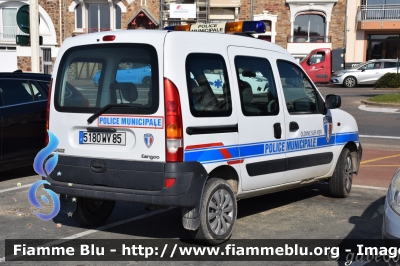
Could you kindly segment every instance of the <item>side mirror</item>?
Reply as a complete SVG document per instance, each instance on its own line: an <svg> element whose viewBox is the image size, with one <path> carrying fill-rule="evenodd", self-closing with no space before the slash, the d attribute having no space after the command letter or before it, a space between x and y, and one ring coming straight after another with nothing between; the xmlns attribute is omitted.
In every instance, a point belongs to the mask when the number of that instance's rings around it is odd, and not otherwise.
<svg viewBox="0 0 400 266"><path fill-rule="evenodd" d="M330 94L326 96L325 103L325 107L328 109L335 109L340 107L341 105L341 97L337 95Z"/></svg>
<svg viewBox="0 0 400 266"><path fill-rule="evenodd" d="M360 69L363 73L366 69L366 67L361 67Z"/></svg>

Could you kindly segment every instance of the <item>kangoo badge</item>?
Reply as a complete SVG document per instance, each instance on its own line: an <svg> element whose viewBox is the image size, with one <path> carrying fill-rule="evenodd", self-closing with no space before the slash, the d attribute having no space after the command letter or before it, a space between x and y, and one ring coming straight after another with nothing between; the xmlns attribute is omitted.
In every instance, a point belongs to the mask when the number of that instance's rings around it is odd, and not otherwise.
<svg viewBox="0 0 400 266"><path fill-rule="evenodd" d="M154 141L154 138L152 134L148 133L144 134L144 139L145 145L149 148L151 147Z"/></svg>
<svg viewBox="0 0 400 266"><path fill-rule="evenodd" d="M330 116L325 116L323 119L324 131L326 139L326 140L329 144L330 139L332 135L332 131L333 127L332 122L332 117Z"/></svg>

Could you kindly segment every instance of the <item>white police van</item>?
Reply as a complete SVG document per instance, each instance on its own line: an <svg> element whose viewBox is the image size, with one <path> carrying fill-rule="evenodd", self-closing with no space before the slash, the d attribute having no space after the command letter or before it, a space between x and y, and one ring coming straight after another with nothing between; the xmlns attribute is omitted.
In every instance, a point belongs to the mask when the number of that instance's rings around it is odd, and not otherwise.
<svg viewBox="0 0 400 266"><path fill-rule="evenodd" d="M70 206L72 196L77 198L77 205L72 205L73 219L83 225L99 225L110 216L116 201L128 201L148 204L181 207L183 227L191 231L195 238L210 244L222 243L230 237L236 220L238 199L284 190L323 180L329 180L329 189L334 197L347 197L351 189L353 173L358 172L362 151L355 118L340 109L340 96L327 95L325 100L296 61L286 50L275 44L243 36L189 31L191 26L180 26L181 30L123 31L102 32L68 38L61 47L55 64L48 108L48 129L59 138L58 165L47 179L51 185L46 186L59 194L64 209ZM116 82L116 72L126 65L148 65L151 69L151 82L140 84L128 81ZM224 32L260 33L266 29L261 21L218 23ZM247 79L256 77L267 81L268 91L255 94ZM222 75L221 93L214 94L207 77L211 72ZM101 71L98 83L94 84L92 76Z"/></svg>

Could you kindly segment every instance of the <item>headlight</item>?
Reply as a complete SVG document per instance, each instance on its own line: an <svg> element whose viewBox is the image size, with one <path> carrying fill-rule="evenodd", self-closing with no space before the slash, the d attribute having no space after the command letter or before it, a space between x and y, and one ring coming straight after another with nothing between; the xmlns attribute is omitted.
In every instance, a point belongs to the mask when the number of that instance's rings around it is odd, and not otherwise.
<svg viewBox="0 0 400 266"><path fill-rule="evenodd" d="M344 72L338 72L340 73L336 73L332 76L340 77L344 75L346 73Z"/></svg>
<svg viewBox="0 0 400 266"><path fill-rule="evenodd" d="M388 200L389 204L391 207L396 213L400 215L400 168L399 168L393 177L388 191Z"/></svg>

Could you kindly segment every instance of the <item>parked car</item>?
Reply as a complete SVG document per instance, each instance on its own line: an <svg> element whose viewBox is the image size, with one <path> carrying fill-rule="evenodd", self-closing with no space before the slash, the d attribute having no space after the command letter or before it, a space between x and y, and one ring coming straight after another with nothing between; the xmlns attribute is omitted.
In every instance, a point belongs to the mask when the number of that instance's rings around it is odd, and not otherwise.
<svg viewBox="0 0 400 266"><path fill-rule="evenodd" d="M143 65L138 67L131 64L124 67L126 67L127 68L122 68L117 70L117 74L116 81L119 82L131 82L135 84L142 84L146 86L149 86L151 82L151 69L148 65L144 66ZM101 70L100 70L95 74L94 79L94 85L98 85L101 74Z"/></svg>
<svg viewBox="0 0 400 266"><path fill-rule="evenodd" d="M251 86L253 94L264 94L268 92L268 88L269 84L268 79L263 76L260 72L249 71L245 71L239 70L239 76L240 80L247 82ZM222 74L222 70L215 70L209 73L205 73L205 75L214 93L214 94L218 95L223 94L223 85L225 82L224 78ZM194 79L194 77L191 78Z"/></svg>
<svg viewBox="0 0 400 266"><path fill-rule="evenodd" d="M380 59L378 60L371 60L367 62L359 64L351 68L352 69L341 70L333 73L330 80L332 84L342 85L349 88L354 87L361 84L374 84L382 76L387 73L391 72L395 73L397 70L397 59Z"/></svg>
<svg viewBox="0 0 400 266"><path fill-rule="evenodd" d="M393 177L387 193L384 208L383 220L382 233L383 238L385 242L385 246L390 247L396 246L394 247L400 248L400 167ZM390 265L396 265L395 262L391 262ZM399 259L400 254L395 258Z"/></svg>
<svg viewBox="0 0 400 266"><path fill-rule="evenodd" d="M305 57L300 61L300 64L305 71L313 82L317 83L329 83L332 72L343 70L345 65L344 58L344 54L345 52L343 48L334 49L326 48L319 48L313 50Z"/></svg>
<svg viewBox="0 0 400 266"><path fill-rule="evenodd" d="M0 126L0 149L1 153L0 162L0 171L32 165L34 158L39 150L44 147L46 132L46 111L47 99L51 75L44 74L24 73L20 72L18 73L0 73L0 115L2 119Z"/></svg>
<svg viewBox="0 0 400 266"><path fill-rule="evenodd" d="M46 110L48 93L50 84L51 76L47 74L15 72L13 73L0 73L0 113L3 123L0 123L0 171L3 171L26 166L32 165L36 154L45 146L46 132ZM64 104L75 106L81 106L90 107L89 100L85 98L79 90L70 84L66 82Z"/></svg>

